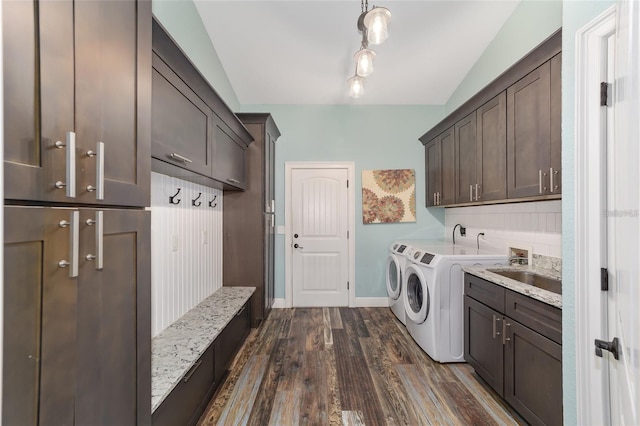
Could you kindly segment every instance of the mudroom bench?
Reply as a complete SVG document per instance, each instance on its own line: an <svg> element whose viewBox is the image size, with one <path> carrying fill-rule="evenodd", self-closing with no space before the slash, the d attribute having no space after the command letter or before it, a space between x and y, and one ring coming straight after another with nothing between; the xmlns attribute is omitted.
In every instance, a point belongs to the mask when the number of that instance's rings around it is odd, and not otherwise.
<svg viewBox="0 0 640 426"><path fill-rule="evenodd" d="M188 312L152 340L151 375L152 396L151 400L152 420L153 425L180 425L195 424L224 376L235 354L244 341L250 330L251 307L250 300L255 291L255 287L223 287Z"/></svg>

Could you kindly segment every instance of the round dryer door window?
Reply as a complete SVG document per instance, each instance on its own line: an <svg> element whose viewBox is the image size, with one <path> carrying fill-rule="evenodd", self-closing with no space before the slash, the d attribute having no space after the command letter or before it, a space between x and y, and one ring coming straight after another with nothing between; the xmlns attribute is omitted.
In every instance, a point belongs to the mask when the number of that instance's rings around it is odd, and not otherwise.
<svg viewBox="0 0 640 426"><path fill-rule="evenodd" d="M392 299L396 299L400 296L401 288L401 272L398 260L394 255L390 255L387 260L386 269L386 282L388 294Z"/></svg>
<svg viewBox="0 0 640 426"><path fill-rule="evenodd" d="M405 308L408 318L415 323L420 324L426 321L429 314L430 302L430 295L424 275L420 270L412 265L407 268L406 274L405 299Z"/></svg>

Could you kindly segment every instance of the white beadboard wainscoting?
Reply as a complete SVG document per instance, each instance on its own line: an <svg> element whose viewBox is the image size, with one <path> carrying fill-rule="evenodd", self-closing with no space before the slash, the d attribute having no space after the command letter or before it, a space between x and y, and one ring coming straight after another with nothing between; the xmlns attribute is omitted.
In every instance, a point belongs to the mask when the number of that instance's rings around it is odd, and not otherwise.
<svg viewBox="0 0 640 426"><path fill-rule="evenodd" d="M222 286L222 256L223 208L222 191L152 172L151 187L151 232L152 284L151 288L152 304L152 336L155 336ZM174 199L180 200L180 204L170 204L169 197L175 194L179 187L181 192ZM196 204L201 203L199 207L191 202L202 193ZM208 206L215 196L214 207Z"/></svg>
<svg viewBox="0 0 640 426"><path fill-rule="evenodd" d="M480 237L480 248L492 248L506 252L509 247L517 246L518 248L532 250L532 254L548 256L561 258L562 235L561 222L561 200L515 203L467 207L449 208L445 209L445 239L451 242L453 227L459 223L466 228L466 237L461 237L456 229L456 242L466 246L476 246L476 236L483 231L485 235Z"/></svg>

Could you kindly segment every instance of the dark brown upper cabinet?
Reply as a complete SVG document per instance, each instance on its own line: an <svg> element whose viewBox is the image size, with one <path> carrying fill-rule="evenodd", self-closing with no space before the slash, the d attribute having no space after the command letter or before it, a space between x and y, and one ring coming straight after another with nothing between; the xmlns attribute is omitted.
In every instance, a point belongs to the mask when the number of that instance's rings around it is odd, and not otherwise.
<svg viewBox="0 0 640 426"><path fill-rule="evenodd" d="M3 17L5 141L5 198L15 200L138 206L149 206L150 197L150 125L151 5L149 1L84 2L39 2L25 1L3 4Z"/></svg>
<svg viewBox="0 0 640 426"><path fill-rule="evenodd" d="M427 180L426 189L427 207L436 206L442 206L455 203L455 153L454 128L451 127L436 137L425 146L425 151L427 170L426 176Z"/></svg>
<svg viewBox="0 0 640 426"><path fill-rule="evenodd" d="M477 151L476 164L477 186L474 201L480 202L505 199L507 194L506 189L507 185L506 142L506 93L502 92L477 110L476 114L477 120L476 134L477 138Z"/></svg>
<svg viewBox="0 0 640 426"><path fill-rule="evenodd" d="M561 31L558 31L426 133L420 139L425 146L427 207L507 202L511 200L561 198ZM443 187L446 183L443 165L446 160L439 138L452 130L454 167L451 172L455 183L454 196L450 197Z"/></svg>
<svg viewBox="0 0 640 426"><path fill-rule="evenodd" d="M476 149L477 140L476 135L476 113L475 111L463 119L457 122L454 126L455 154L455 203L462 203L474 201L478 188L477 178Z"/></svg>
<svg viewBox="0 0 640 426"><path fill-rule="evenodd" d="M246 148L253 140L249 132L196 68L176 43L157 21L153 19L153 44L152 133L152 170L167 175L226 190L244 190L246 185Z"/></svg>

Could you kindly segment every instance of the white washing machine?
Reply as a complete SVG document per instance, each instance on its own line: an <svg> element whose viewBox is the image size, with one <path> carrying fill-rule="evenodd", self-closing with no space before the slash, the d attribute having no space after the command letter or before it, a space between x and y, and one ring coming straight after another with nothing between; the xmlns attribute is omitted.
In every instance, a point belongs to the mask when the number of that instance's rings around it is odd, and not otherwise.
<svg viewBox="0 0 640 426"><path fill-rule="evenodd" d="M408 248L408 244L398 241L391 244L389 248L389 254L387 258L386 265L385 279L389 300L389 306L394 314L402 323L406 325L406 315L402 293L403 279L407 261L405 254Z"/></svg>
<svg viewBox="0 0 640 426"><path fill-rule="evenodd" d="M412 246L407 254L407 262L403 284L404 304L407 317L406 322L407 330L419 346L434 360L442 363L451 362L464 362L463 285L462 265L504 265L508 263L506 254L460 246L446 245Z"/></svg>

